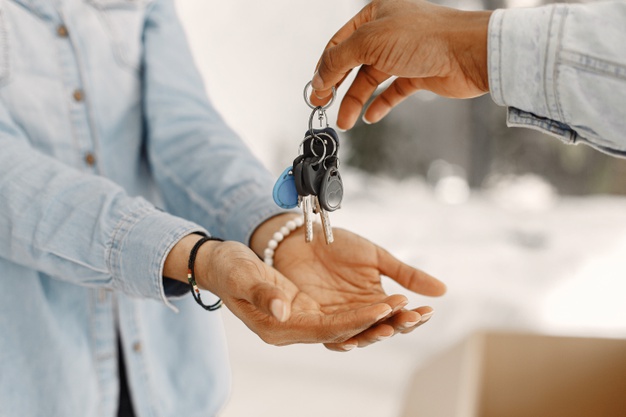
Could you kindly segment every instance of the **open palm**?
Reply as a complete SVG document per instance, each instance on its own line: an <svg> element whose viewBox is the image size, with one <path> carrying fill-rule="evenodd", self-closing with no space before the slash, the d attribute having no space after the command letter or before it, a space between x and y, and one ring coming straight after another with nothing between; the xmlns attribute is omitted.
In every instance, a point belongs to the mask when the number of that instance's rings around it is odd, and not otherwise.
<svg viewBox="0 0 626 417"><path fill-rule="evenodd" d="M372 307L382 304L388 305L393 310L382 317L375 317L368 327L350 335L338 334L338 339L327 342L326 346L332 349L345 350L345 347L364 346L390 336L398 332L406 332L420 324L421 313L429 317L430 308L422 307L415 310L406 310L402 308L409 302L403 294L387 295L381 284L381 275L386 275L413 292L431 296L439 296L445 292L445 285L431 276L400 261L383 249L356 234L340 229L335 229L335 242L329 246L320 238L305 244L303 236L294 236L283 242L275 258L275 267L298 288L298 298L294 299L294 306L300 303L307 303L310 308L319 310L319 314L361 322L361 317L371 313ZM297 309L293 310L297 318Z"/></svg>

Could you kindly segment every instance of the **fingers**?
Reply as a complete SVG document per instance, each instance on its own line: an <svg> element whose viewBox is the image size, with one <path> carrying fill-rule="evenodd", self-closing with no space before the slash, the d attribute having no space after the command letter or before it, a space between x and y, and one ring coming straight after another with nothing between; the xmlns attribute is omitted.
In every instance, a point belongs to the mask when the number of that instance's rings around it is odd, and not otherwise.
<svg viewBox="0 0 626 417"><path fill-rule="evenodd" d="M350 42L346 42L362 25L372 20L372 11L371 4L369 4L343 26L331 39L328 43L321 57L312 80L312 87L317 97L322 98L328 97L331 93L331 87L337 85L354 68L364 63L362 57L362 52L355 46L359 43Z"/></svg>
<svg viewBox="0 0 626 417"><path fill-rule="evenodd" d="M343 130L347 130L353 127L367 102L380 84L389 79L389 75L372 67L364 64L359 70L357 75L345 95L343 99L338 113L337 126Z"/></svg>
<svg viewBox="0 0 626 417"><path fill-rule="evenodd" d="M373 305L325 316L322 324L326 330L327 334L325 338L327 343L335 343L340 340L345 340L354 335L362 332L374 325L379 321L389 316L393 311L391 307L384 302Z"/></svg>
<svg viewBox="0 0 626 417"><path fill-rule="evenodd" d="M383 322L369 328L357 335L341 343L326 343L324 346L330 350L341 352L349 351L357 347L362 348L386 340L399 333L408 334L428 321L433 316L433 311L431 307L420 307L414 310L403 310L398 312Z"/></svg>
<svg viewBox="0 0 626 417"><path fill-rule="evenodd" d="M419 90L421 85L420 79L401 78L397 78L390 86L374 99L363 116L363 120L369 124L378 122L388 114L391 110L394 107Z"/></svg>
<svg viewBox="0 0 626 417"><path fill-rule="evenodd" d="M440 281L426 273L410 266L402 262L385 250L377 246L377 253L379 269L381 274L385 275L394 280L404 287L412 291L423 295L432 296L442 296L446 291L446 285Z"/></svg>

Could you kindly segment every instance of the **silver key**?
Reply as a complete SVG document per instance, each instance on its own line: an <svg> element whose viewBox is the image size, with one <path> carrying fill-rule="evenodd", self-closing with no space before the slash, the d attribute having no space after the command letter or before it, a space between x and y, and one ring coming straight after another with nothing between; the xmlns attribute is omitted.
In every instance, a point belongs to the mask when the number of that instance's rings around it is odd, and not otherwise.
<svg viewBox="0 0 626 417"><path fill-rule="evenodd" d="M307 243L313 241L313 217L312 196L307 196L301 197L302 207L303 212L304 216L305 226L305 240Z"/></svg>
<svg viewBox="0 0 626 417"><path fill-rule="evenodd" d="M321 220L326 243L329 244L333 243L334 239L333 233L328 212L320 206L319 200L317 196L314 197L314 213L319 213Z"/></svg>

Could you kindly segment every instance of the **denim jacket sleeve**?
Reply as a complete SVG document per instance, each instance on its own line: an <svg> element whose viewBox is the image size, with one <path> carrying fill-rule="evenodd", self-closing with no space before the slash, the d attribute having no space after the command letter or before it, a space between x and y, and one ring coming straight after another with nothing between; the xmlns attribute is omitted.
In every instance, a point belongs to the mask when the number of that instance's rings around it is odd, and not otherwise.
<svg viewBox="0 0 626 417"><path fill-rule="evenodd" d="M0 256L21 265L37 270L55 278L81 285L112 288L136 297L157 299L167 303L163 285L162 270L165 257L175 243L188 233L205 230L195 224L162 212L142 198L128 196L121 187L105 178L81 172L41 153L32 147L22 131L12 120L4 104L0 103L0 232Z"/></svg>
<svg viewBox="0 0 626 417"><path fill-rule="evenodd" d="M489 81L492 97L497 104L508 107L507 125L534 128L556 136L567 143L584 143L612 155L626 157L626 1L613 1L592 4L560 4L535 8L498 10L494 12L490 21L488 44Z"/></svg>
<svg viewBox="0 0 626 417"><path fill-rule="evenodd" d="M201 77L196 68L181 25L177 18L172 0L156 0L148 14L144 32L144 57L143 72L145 113L148 137L148 148L151 166L169 212L198 223L220 237L248 244L253 230L264 220L283 211L270 198L274 179L237 136L224 122L208 100Z"/></svg>

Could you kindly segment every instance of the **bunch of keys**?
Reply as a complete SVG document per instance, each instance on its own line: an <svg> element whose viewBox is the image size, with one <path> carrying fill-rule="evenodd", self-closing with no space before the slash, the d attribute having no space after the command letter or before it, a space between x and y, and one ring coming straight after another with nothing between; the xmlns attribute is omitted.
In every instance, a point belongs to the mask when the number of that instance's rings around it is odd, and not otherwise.
<svg viewBox="0 0 626 417"><path fill-rule="evenodd" d="M336 131L328 125L326 110L334 101L336 92L334 88L331 101L325 106L314 106L309 100L307 91L312 83L308 82L304 90L304 99L308 106L313 109L309 119L309 127L300 145L299 154L294 160L292 166L286 168L280 176L274 187L273 193L274 201L282 208L290 209L299 206L303 211L306 229L305 236L306 242L311 242L313 238L313 218L316 213L320 215L326 243L330 245L334 240L332 229L328 213L339 209L343 196L343 185L339 170L339 159L337 154L339 149L339 140ZM313 129L313 119L317 114L320 124L320 129ZM322 127L325 120L326 126Z"/></svg>

